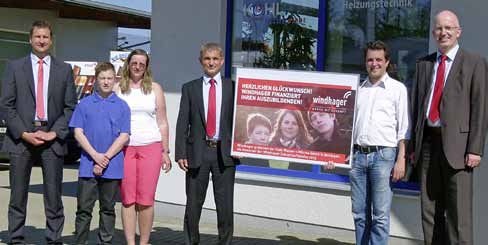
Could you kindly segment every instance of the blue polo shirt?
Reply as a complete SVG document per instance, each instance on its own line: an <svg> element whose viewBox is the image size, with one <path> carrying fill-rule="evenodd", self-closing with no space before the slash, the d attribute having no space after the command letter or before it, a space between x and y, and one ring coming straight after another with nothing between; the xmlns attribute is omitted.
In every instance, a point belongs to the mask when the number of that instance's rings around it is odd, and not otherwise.
<svg viewBox="0 0 488 245"><path fill-rule="evenodd" d="M113 92L108 98L103 98L95 92L91 95L82 99L75 109L69 124L70 127L83 129L84 133L92 147L98 152L104 153L108 150L120 133L130 133L130 110L126 102L121 99ZM124 156L122 150L118 154L111 159L108 166L103 173L102 178L113 179L121 179L123 176L123 164ZM94 177L93 170L94 162L89 154L82 150L79 169L79 177Z"/></svg>

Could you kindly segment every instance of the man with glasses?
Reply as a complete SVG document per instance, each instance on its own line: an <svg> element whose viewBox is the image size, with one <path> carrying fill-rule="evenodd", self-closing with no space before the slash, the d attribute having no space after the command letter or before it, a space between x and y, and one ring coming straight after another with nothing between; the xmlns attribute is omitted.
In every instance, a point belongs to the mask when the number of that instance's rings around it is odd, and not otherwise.
<svg viewBox="0 0 488 245"><path fill-rule="evenodd" d="M483 152L486 130L485 110L486 106L486 75L485 60L478 55L470 53L459 47L458 40L461 34L461 29L457 16L451 11L445 10L438 13L435 17L433 32L433 37L437 44L438 51L419 60L416 69L415 81L412 88L413 132L410 146L414 162L421 164L421 199L423 228L425 244L473 244L472 195L473 197L473 169L479 165Z"/></svg>

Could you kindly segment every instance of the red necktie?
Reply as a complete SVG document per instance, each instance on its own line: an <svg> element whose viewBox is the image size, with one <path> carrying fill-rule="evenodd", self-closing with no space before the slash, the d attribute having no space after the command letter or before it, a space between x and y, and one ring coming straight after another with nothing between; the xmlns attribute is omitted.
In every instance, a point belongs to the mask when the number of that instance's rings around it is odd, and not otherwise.
<svg viewBox="0 0 488 245"><path fill-rule="evenodd" d="M216 80L212 79L208 82L210 82L210 86L208 100L208 109L207 116L206 133L208 138L211 139L213 138L216 132L216 90L215 86Z"/></svg>
<svg viewBox="0 0 488 245"><path fill-rule="evenodd" d="M437 69L436 78L434 88L429 115L429 120L432 122L437 122L440 118L439 107L444 85L445 69L445 62L448 56L442 55L440 57L440 62Z"/></svg>
<svg viewBox="0 0 488 245"><path fill-rule="evenodd" d="M38 62L38 77L37 82L36 101L36 113L39 120L41 120L45 119L44 101L43 96L44 96L43 91L43 77L44 79L43 70L43 61L41 58Z"/></svg>

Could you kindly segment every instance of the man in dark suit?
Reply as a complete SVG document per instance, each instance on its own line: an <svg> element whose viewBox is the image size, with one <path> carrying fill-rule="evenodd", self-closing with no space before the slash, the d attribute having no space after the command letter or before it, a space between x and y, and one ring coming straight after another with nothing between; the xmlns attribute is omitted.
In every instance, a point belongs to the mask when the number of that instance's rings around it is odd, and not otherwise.
<svg viewBox="0 0 488 245"><path fill-rule="evenodd" d="M414 152L413 159L421 164L421 199L423 228L425 244L473 244L472 202L473 188L473 169L479 165L483 153L486 131L485 109L486 103L486 75L485 60L481 57L459 48L458 39L461 34L461 28L457 17L452 11L443 10L436 15L433 28L433 36L437 44L438 51L419 60L416 69L415 82L412 89L413 135L410 149Z"/></svg>
<svg viewBox="0 0 488 245"><path fill-rule="evenodd" d="M220 71L224 61L222 48L218 44L208 43L201 47L199 59L204 73L203 77L191 81L183 85L176 130L175 159L178 163L180 168L186 172L186 195L187 199L184 222L185 244L199 244L200 240L199 233L199 221L211 173L217 213L218 224L219 244L231 244L233 233L233 198L236 160L230 156L232 131L234 92L234 83L230 80L221 78Z"/></svg>
<svg viewBox="0 0 488 245"><path fill-rule="evenodd" d="M50 244L61 244L60 240L64 222L63 204L61 198L62 190L63 156L68 152L64 141L68 133L68 122L76 103L76 98L72 71L69 65L60 61L49 55L49 50L52 44L52 30L50 24L44 21L37 21L32 24L30 32L30 43L33 51L25 57L11 61L7 65L2 82L1 104L7 112L7 136L4 141L3 150L9 152L10 160L10 171L9 176L11 189L8 216L8 227L11 244L24 244L24 229L26 214L26 208L31 171L34 163L40 163L42 167L44 201L46 220L46 241Z"/></svg>

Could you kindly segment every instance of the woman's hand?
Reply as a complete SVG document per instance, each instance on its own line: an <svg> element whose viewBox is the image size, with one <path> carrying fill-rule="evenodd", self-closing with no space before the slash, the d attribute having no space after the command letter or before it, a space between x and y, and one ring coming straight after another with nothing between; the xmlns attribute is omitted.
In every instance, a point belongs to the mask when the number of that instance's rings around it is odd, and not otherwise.
<svg viewBox="0 0 488 245"><path fill-rule="evenodd" d="M165 173L167 173L171 170L172 166L172 164L168 153L167 152L163 152L165 153L162 153L162 171L163 169Z"/></svg>

